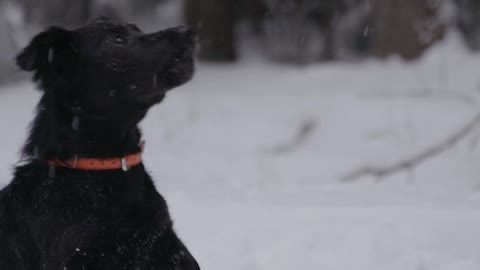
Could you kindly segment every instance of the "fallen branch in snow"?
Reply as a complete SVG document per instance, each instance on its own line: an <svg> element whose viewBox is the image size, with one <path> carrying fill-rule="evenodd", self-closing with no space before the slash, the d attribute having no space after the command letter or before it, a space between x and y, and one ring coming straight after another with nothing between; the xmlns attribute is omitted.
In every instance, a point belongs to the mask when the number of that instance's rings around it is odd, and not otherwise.
<svg viewBox="0 0 480 270"><path fill-rule="evenodd" d="M369 176L381 180L381 179L404 170L410 171L418 166L425 161L439 154L440 154L454 146L474 131L477 126L480 125L480 112L468 123L443 141L413 156L400 161L391 165L382 167L368 166L361 168L350 173L345 176L341 180L345 182L349 181L353 181L360 178Z"/></svg>
<svg viewBox="0 0 480 270"><path fill-rule="evenodd" d="M451 91L434 91L430 89L420 89L418 90L411 90L399 92L393 92L373 91L359 95L360 98L364 98L391 99L397 99L401 98L408 99L438 99L453 100L461 102L471 106L476 106L478 100L470 94L466 93Z"/></svg>
<svg viewBox="0 0 480 270"><path fill-rule="evenodd" d="M294 139L289 142L282 144L276 146L269 150L268 152L272 154L284 154L292 151L296 149L305 143L316 128L317 124L315 120L305 120L299 127L296 133Z"/></svg>

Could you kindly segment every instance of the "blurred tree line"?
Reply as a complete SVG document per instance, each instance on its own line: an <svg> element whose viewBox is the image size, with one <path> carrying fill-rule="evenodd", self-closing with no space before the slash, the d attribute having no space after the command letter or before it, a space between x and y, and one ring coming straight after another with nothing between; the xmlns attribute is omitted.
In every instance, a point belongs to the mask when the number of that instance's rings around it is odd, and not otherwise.
<svg viewBox="0 0 480 270"><path fill-rule="evenodd" d="M114 0L0 0L0 3L15 3L24 12L25 24L77 26L98 15L104 15L123 20L143 18L149 13L152 20L164 16L151 11L158 11L158 6L176 6L175 10L184 22L196 29L200 41L199 58L209 61L235 61L239 56L240 45L246 38L258 41L267 57L277 61L299 64L320 61L357 58L370 56L383 57L396 54L406 59L417 59L429 46L442 39L448 27L455 27L462 33L469 47L475 50L480 50L480 0Z"/></svg>
<svg viewBox="0 0 480 270"><path fill-rule="evenodd" d="M186 0L185 10L188 23L197 29L201 36L202 48L199 56L209 60L231 61L236 58L236 48L235 31L239 22L246 21L265 42L267 51L271 58L281 61L299 63L374 55L382 58L392 54L398 54L407 59L414 59L420 56L425 49L442 37L450 21L447 9L451 9L446 0L275 0ZM479 2L476 0L463 0L467 2Z"/></svg>

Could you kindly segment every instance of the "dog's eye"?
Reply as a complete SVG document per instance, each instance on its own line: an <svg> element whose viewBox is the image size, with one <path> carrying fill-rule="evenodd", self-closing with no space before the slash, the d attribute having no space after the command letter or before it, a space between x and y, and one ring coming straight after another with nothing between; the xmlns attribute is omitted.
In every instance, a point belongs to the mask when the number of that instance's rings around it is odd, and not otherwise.
<svg viewBox="0 0 480 270"><path fill-rule="evenodd" d="M136 32L141 32L141 31L135 24L131 23L127 23L127 27L132 30Z"/></svg>
<svg viewBox="0 0 480 270"><path fill-rule="evenodd" d="M124 37L120 36L116 36L114 40L115 40L115 43L122 45L126 44L127 43L127 39Z"/></svg>

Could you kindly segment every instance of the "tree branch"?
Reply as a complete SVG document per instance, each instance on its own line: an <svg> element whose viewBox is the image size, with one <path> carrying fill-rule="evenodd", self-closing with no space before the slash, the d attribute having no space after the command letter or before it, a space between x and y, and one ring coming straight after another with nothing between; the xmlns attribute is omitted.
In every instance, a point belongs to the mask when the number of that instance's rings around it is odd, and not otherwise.
<svg viewBox="0 0 480 270"><path fill-rule="evenodd" d="M276 146L269 150L268 152L272 154L283 154L288 153L293 151L304 144L310 137L317 127L316 121L312 120L306 120L302 122L296 133L294 138L290 141Z"/></svg>
<svg viewBox="0 0 480 270"><path fill-rule="evenodd" d="M415 168L427 160L444 152L457 144L474 131L476 127L480 124L480 113L478 113L471 121L441 142L426 149L418 153L413 156L400 161L391 165L382 167L368 166L358 169L344 176L341 180L345 182L353 181L360 178L370 176L381 180L381 179L404 170L410 170Z"/></svg>

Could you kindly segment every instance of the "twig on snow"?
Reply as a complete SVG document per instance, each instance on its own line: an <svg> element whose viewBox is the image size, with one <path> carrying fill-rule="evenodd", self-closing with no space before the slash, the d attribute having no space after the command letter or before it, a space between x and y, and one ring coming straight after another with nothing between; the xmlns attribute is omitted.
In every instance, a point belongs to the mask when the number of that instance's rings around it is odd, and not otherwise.
<svg viewBox="0 0 480 270"><path fill-rule="evenodd" d="M475 117L464 126L448 137L443 141L424 150L410 157L388 166L367 166L356 170L344 176L341 180L345 182L353 181L363 177L373 177L379 180L381 180L386 177L404 170L410 171L418 166L425 161L444 152L457 144L474 131L477 126L480 125L480 112Z"/></svg>
<svg viewBox="0 0 480 270"><path fill-rule="evenodd" d="M305 120L299 127L296 133L294 138L290 141L276 146L269 150L268 152L272 154L283 154L288 153L293 151L305 143L310 137L316 128L317 124L315 120L309 119L311 120Z"/></svg>

